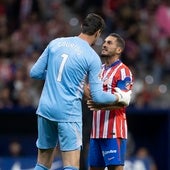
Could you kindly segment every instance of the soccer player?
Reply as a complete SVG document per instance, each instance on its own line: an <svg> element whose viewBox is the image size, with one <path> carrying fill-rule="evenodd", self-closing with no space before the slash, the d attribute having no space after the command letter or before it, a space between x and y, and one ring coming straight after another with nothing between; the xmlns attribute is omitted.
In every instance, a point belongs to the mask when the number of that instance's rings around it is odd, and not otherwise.
<svg viewBox="0 0 170 170"><path fill-rule="evenodd" d="M92 98L95 102L102 103L114 103L117 101L121 101L127 104L129 103L130 94L119 90L115 94L111 94L102 90L102 82L98 77L101 70L101 60L91 46L94 45L104 28L105 22L98 14L91 13L83 20L81 27L81 32L78 36L57 38L51 41L33 66L30 71L30 77L37 79L41 79L45 80L44 85L36 113L38 116L38 137L36 143L38 150L38 154L37 163L34 170L46 170L50 168L54 158L54 153L55 147L59 145L63 163L63 169L68 170L75 170L79 169L80 150L82 143L82 108L81 104L83 93L83 89L86 76L89 78L90 90Z"/></svg>
<svg viewBox="0 0 170 170"><path fill-rule="evenodd" d="M97 105L93 102L89 102L89 107L93 112L92 128L91 133L90 139L89 158L89 162L90 170L103 170L107 167L110 170L123 170L124 163L126 150L127 136L126 108L126 106L122 106L118 104L114 106L108 105L97 104ZM103 82L103 90L114 94L115 90L117 87L124 91L131 91L133 83L133 79L132 74L130 70L120 59L120 58L125 47L125 42L123 38L119 35L115 33L111 33L110 35L106 37L102 46L101 57L104 61L104 63L102 67L101 78Z"/></svg>

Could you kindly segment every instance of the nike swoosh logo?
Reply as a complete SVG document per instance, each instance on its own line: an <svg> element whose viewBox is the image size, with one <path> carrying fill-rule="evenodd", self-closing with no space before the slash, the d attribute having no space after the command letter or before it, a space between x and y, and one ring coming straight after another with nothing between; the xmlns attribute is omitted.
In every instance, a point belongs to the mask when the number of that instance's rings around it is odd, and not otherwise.
<svg viewBox="0 0 170 170"><path fill-rule="evenodd" d="M109 160L109 161L115 158L113 157L107 159Z"/></svg>

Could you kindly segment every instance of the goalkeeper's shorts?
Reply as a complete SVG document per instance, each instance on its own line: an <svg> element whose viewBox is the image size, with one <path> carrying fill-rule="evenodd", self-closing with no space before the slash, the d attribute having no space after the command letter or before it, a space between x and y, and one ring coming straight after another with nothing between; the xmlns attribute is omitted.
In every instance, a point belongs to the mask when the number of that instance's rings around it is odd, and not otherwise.
<svg viewBox="0 0 170 170"><path fill-rule="evenodd" d="M61 151L69 151L74 150L81 149L82 141L82 123L76 122L59 122L51 121L38 115L38 138L36 144L39 149L46 149L55 148L59 143L59 147Z"/></svg>

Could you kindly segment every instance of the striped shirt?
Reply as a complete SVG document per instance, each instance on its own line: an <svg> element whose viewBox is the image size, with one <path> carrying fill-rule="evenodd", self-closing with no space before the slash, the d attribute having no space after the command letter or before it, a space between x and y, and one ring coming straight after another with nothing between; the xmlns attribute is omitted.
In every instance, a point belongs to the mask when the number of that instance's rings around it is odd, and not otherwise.
<svg viewBox="0 0 170 170"><path fill-rule="evenodd" d="M122 109L106 110L102 110L94 111L93 114L93 120L91 134L91 138L123 138L127 139L127 127L126 112L126 108L120 108ZM125 91L131 90L133 82L133 79L132 74L129 68L119 60L114 63L108 68L107 68L105 64L103 65L102 70L100 77L102 79L103 83L103 90L112 93L114 93L114 88L117 87Z"/></svg>

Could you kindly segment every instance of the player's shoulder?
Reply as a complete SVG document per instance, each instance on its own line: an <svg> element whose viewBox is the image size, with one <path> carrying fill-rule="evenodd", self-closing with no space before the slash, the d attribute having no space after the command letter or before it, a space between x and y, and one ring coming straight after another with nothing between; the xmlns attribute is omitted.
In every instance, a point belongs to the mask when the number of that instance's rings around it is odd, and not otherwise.
<svg viewBox="0 0 170 170"><path fill-rule="evenodd" d="M74 42L73 37L59 37L57 38L56 38L50 41L48 45L50 48L55 48L56 49L58 47L65 47L72 46L69 44L72 44L73 40Z"/></svg>
<svg viewBox="0 0 170 170"><path fill-rule="evenodd" d="M117 80L121 79L121 80L125 78L126 77L131 81L133 81L133 74L131 70L127 65L122 62L121 63L119 68L118 66L117 72L116 70L115 76L117 79Z"/></svg>
<svg viewBox="0 0 170 170"><path fill-rule="evenodd" d="M126 63L121 62L121 63L120 69L124 68L123 69L131 71L131 70L128 65L124 64Z"/></svg>
<svg viewBox="0 0 170 170"><path fill-rule="evenodd" d="M60 42L71 39L73 37L58 37L56 38L52 40L51 40L49 44L51 44L55 43Z"/></svg>
<svg viewBox="0 0 170 170"><path fill-rule="evenodd" d="M129 68L128 65L126 65L122 60L121 63L121 67L128 68Z"/></svg>

